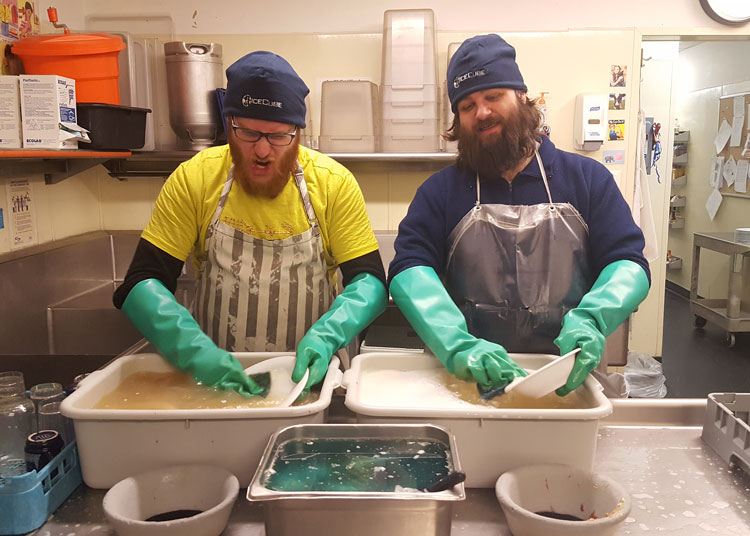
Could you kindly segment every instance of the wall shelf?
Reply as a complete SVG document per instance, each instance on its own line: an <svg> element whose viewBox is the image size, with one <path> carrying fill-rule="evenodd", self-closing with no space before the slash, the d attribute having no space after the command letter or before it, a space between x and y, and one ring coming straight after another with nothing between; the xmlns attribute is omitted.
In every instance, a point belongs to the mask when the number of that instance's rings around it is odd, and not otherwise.
<svg viewBox="0 0 750 536"><path fill-rule="evenodd" d="M686 198L685 196L675 195L670 200L670 207L678 208L685 207L686 205Z"/></svg>
<svg viewBox="0 0 750 536"><path fill-rule="evenodd" d="M680 176L672 179L671 182L671 186L674 187L681 187L686 185L687 181L687 176L688 175L684 174Z"/></svg>
<svg viewBox="0 0 750 536"><path fill-rule="evenodd" d="M166 178L183 162L194 156L198 152L187 150L182 151L116 152L73 150L50 150L46 151L18 149L16 150L0 150L0 159L3 163L0 169L0 177L9 178L17 177L21 174L38 173L44 174L46 184L55 184L69 177L100 164L104 165L110 176L121 180L150 177ZM329 156L347 166L355 166L359 169L379 171L402 171L438 169L455 162L456 153L330 153Z"/></svg>
<svg viewBox="0 0 750 536"><path fill-rule="evenodd" d="M456 153L326 153L332 158L347 166L356 165L358 169L371 169L379 171L402 171L432 169L438 169L454 162L456 157ZM129 158L119 158L108 160L103 163L112 177L123 180L130 178L151 177L168 177L178 165L195 155L195 151L134 152Z"/></svg>
<svg viewBox="0 0 750 536"><path fill-rule="evenodd" d="M126 158L131 156L131 152L125 151L58 150L10 149L2 149L0 153L0 178L13 178L31 173L40 173L44 175L46 184L54 184L113 158Z"/></svg>

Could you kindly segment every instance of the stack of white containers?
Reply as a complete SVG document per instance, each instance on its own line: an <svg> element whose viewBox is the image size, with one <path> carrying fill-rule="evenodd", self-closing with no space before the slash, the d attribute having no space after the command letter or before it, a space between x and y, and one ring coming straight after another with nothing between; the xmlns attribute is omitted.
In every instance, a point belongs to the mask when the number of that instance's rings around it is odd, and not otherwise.
<svg viewBox="0 0 750 536"><path fill-rule="evenodd" d="M389 10L384 12L384 22L381 84L382 136L382 152L438 152L440 146L438 91L436 64L436 47L434 13L431 9L419 10Z"/></svg>
<svg viewBox="0 0 750 536"><path fill-rule="evenodd" d="M367 80L334 80L323 82L321 90L321 121L319 147L322 152L375 152L379 151L378 91L377 85Z"/></svg>
<svg viewBox="0 0 750 536"><path fill-rule="evenodd" d="M305 105L306 109L305 118L306 127L300 130L300 144L311 149L318 149L317 144L312 133L313 129L311 108L309 94L305 98Z"/></svg>
<svg viewBox="0 0 750 536"><path fill-rule="evenodd" d="M451 109L451 105L447 91L447 80L444 85L443 100L444 104L443 109L443 115L444 121L443 128L447 131L452 125L454 119L454 115ZM457 42L449 43L446 71L452 57L461 44ZM457 152L457 141L452 141L450 142L445 142L444 151L453 153Z"/></svg>

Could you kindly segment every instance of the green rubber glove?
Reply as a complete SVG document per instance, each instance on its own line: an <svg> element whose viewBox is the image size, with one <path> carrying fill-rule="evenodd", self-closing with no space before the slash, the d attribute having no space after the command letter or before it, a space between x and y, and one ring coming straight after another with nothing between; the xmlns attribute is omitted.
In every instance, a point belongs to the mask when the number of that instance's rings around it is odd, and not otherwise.
<svg viewBox="0 0 750 536"><path fill-rule="evenodd" d="M620 260L607 265L602 271L589 292L584 295L577 307L568 312L563 319L561 332L554 342L560 350L561 356L580 346L581 350L577 355L574 366L564 386L557 389L556 393L560 396L564 396L582 384L587 376L601 361L606 337L610 335L637 307L647 296L649 289L649 282L645 271L636 263L626 260Z"/></svg>
<svg viewBox="0 0 750 536"><path fill-rule="evenodd" d="M501 388L511 382L515 377L526 376L525 371L512 360L502 346L473 336L469 333L464 316L450 297L433 268L422 266L416 266L403 271L394 277L390 285L391 296L412 326L428 347L450 373L463 380L474 380L485 390Z"/></svg>
<svg viewBox="0 0 750 536"><path fill-rule="evenodd" d="M157 279L148 279L140 282L130 291L121 307L133 324L167 361L182 371L188 371L202 384L222 389L234 390L246 397L268 394L266 390L259 386L245 374L242 365L230 353L220 348L204 333L188 310L177 302L173 294Z"/></svg>
<svg viewBox="0 0 750 536"><path fill-rule="evenodd" d="M355 276L345 287L342 293L336 297L328 311L313 324L299 343L296 350L296 361L292 376L293 381L300 382L307 368L311 371L306 384L308 388L322 381L326 374L333 353L349 344L351 340L383 312L386 306L387 295L385 287L377 277L368 273L362 273Z"/></svg>

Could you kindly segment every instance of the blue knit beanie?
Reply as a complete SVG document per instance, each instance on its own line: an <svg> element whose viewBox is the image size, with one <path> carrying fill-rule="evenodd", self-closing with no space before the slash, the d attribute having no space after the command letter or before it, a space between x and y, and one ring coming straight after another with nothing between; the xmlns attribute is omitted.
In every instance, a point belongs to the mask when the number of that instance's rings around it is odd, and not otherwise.
<svg viewBox="0 0 750 536"><path fill-rule="evenodd" d="M447 71L447 88L452 111L456 113L458 103L466 96L476 91L494 88L507 88L528 91L515 60L515 49L499 36L495 34L489 34L472 37L464 41L452 56Z"/></svg>
<svg viewBox="0 0 750 536"><path fill-rule="evenodd" d="M305 128L305 98L310 90L286 60L276 54L265 51L257 51L246 55L235 62L226 70L227 86L223 104L223 115L244 117L290 124Z"/></svg>

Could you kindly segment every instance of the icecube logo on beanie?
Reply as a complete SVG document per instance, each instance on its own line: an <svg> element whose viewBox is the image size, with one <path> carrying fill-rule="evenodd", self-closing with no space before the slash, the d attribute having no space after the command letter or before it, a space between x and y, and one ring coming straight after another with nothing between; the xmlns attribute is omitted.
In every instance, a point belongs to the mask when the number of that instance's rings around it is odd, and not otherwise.
<svg viewBox="0 0 750 536"><path fill-rule="evenodd" d="M277 101L271 101L268 99L262 99L254 98L249 95L244 95L242 99L242 105L246 107L253 105L259 105L276 107L280 108L284 107L282 103Z"/></svg>
<svg viewBox="0 0 750 536"><path fill-rule="evenodd" d="M466 96L477 91L495 88L507 88L528 91L515 60L515 49L495 33L473 37L464 41L451 58L447 72L449 98L452 111L456 112L458 103Z"/></svg>
<svg viewBox="0 0 750 536"><path fill-rule="evenodd" d="M480 69L475 71L467 73L463 75L456 77L453 82L453 87L458 88L463 81L473 78L486 75L487 73L486 69Z"/></svg>
<svg viewBox="0 0 750 536"><path fill-rule="evenodd" d="M251 118L295 125L302 128L306 127L305 116L306 112L305 97L309 94L309 89L287 61L280 56L267 51L257 51L246 55L235 62L226 70L227 80L227 87L224 98L223 115Z"/></svg>

